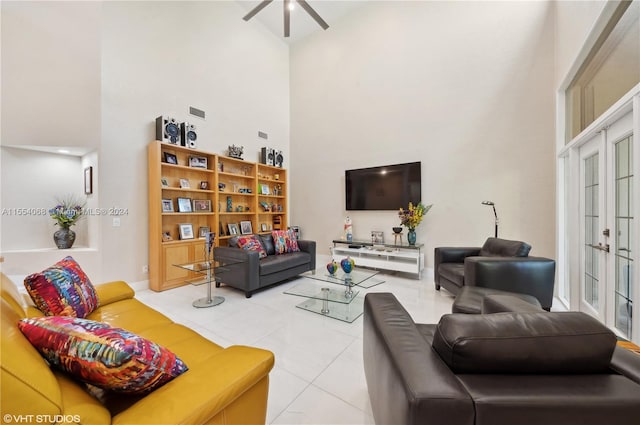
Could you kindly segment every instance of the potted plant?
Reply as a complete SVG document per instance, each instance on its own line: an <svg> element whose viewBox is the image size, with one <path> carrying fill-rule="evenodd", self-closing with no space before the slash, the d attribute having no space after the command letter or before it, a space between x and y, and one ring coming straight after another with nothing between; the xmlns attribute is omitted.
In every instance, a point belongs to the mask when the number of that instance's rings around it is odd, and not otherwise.
<svg viewBox="0 0 640 425"><path fill-rule="evenodd" d="M400 208L400 209L398 214L401 222L400 224L408 228L408 233L407 237L409 245L415 245L416 241L416 236L415 229L421 222L425 214L430 210L433 205L432 204L425 206L421 202L414 206L410 201L407 209Z"/></svg>
<svg viewBox="0 0 640 425"><path fill-rule="evenodd" d="M75 232L69 228L76 224L79 219L83 216L85 203L72 196L68 196L62 199L57 199L57 205L48 211L50 215L56 222L55 224L61 228L54 233L54 241L59 249L67 249L72 247L76 237Z"/></svg>

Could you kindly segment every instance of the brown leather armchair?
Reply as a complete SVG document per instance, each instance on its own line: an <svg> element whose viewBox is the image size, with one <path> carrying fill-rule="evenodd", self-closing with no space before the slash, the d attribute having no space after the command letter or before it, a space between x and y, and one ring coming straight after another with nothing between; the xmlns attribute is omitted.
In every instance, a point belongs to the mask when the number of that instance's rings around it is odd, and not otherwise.
<svg viewBox="0 0 640 425"><path fill-rule="evenodd" d="M549 310L552 306L555 278L555 260L541 257L529 257L531 246L524 242L494 238L488 238L482 247L436 247L434 253L434 278L436 291L443 287L456 296L463 286L478 286L505 291L532 295L537 298L545 310Z"/></svg>

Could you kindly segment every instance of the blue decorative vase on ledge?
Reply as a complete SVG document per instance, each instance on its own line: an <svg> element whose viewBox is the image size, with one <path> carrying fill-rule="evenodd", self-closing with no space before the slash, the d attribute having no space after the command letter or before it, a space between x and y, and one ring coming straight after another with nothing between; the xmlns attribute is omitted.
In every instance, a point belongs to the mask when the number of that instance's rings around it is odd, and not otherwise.
<svg viewBox="0 0 640 425"><path fill-rule="evenodd" d="M407 238L409 245L414 246L416 243L416 233L414 229L409 229L408 233Z"/></svg>

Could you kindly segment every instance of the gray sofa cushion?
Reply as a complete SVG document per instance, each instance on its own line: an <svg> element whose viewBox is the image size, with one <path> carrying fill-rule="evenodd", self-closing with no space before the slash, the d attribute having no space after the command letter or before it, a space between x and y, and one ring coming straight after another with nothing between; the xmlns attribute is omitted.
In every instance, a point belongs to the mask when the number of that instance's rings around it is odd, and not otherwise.
<svg viewBox="0 0 640 425"><path fill-rule="evenodd" d="M564 312L546 313L503 313L480 315L452 314L444 315L438 323L432 346L455 373L503 373L536 374L607 373L616 342L616 337L611 331L591 316L578 312Z"/></svg>
<svg viewBox="0 0 640 425"><path fill-rule="evenodd" d="M481 302L481 314L488 314L506 312L519 312L523 313L528 312L541 312L543 311L538 300L534 297L524 294L520 294L521 296L507 295L495 294L497 295L488 295L483 298ZM526 302L522 296L529 297L529 298Z"/></svg>
<svg viewBox="0 0 640 425"><path fill-rule="evenodd" d="M442 263L439 267L439 272L441 276L450 281L461 287L464 285L464 263Z"/></svg>
<svg viewBox="0 0 640 425"><path fill-rule="evenodd" d="M497 238L488 238L481 249L479 255L482 256L516 257L527 257L531 249L531 246L524 242Z"/></svg>
<svg viewBox="0 0 640 425"><path fill-rule="evenodd" d="M482 310L484 300L489 296L502 295L506 295L512 298L516 298L530 305L534 310L529 309L522 311L515 308L511 309L505 307L501 312L528 312L543 311L539 301L531 295L511 292L477 286L464 286L457 295L452 306L452 313L458 313L475 314L486 313ZM490 304L486 309L491 309L494 304Z"/></svg>
<svg viewBox="0 0 640 425"><path fill-rule="evenodd" d="M275 255L275 249L273 237L271 234L260 234L259 237L268 256L273 255Z"/></svg>
<svg viewBox="0 0 640 425"><path fill-rule="evenodd" d="M259 273L262 276L279 272L283 270L292 268L310 263L311 259L309 253L305 252L293 252L295 253L290 253L278 255L270 255L260 260Z"/></svg>

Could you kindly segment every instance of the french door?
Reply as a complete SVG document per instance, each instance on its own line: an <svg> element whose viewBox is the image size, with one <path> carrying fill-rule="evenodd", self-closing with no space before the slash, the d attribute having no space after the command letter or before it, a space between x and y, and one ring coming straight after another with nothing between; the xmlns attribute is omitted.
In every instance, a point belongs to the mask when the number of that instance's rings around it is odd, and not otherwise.
<svg viewBox="0 0 640 425"><path fill-rule="evenodd" d="M634 145L632 114L631 112L600 131L580 147L580 265L580 293L579 309L594 316L626 337L630 339L632 334L633 280L634 257L638 255L633 250L634 242L634 177L633 153Z"/></svg>

